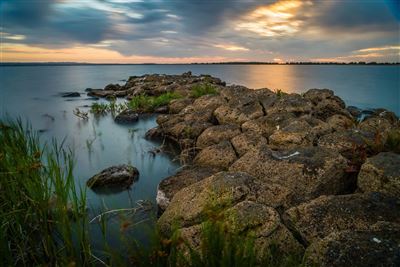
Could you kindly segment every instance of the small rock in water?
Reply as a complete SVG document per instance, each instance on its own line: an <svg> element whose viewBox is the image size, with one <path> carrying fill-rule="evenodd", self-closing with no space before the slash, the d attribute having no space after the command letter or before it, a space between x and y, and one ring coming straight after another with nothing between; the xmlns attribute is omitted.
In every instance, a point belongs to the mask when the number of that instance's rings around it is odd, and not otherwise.
<svg viewBox="0 0 400 267"><path fill-rule="evenodd" d="M123 111L115 117L115 122L121 124L127 124L132 123L138 121L139 117L137 113L131 110L125 110Z"/></svg>
<svg viewBox="0 0 400 267"><path fill-rule="evenodd" d="M80 97L80 93L78 92L68 92L60 94L63 96L61 97Z"/></svg>
<svg viewBox="0 0 400 267"><path fill-rule="evenodd" d="M133 182L137 180L139 175L139 171L134 167L130 165L122 164L124 165L113 166L105 169L99 173L90 178L87 182L87 186L91 188L112 187L117 187L128 188Z"/></svg>

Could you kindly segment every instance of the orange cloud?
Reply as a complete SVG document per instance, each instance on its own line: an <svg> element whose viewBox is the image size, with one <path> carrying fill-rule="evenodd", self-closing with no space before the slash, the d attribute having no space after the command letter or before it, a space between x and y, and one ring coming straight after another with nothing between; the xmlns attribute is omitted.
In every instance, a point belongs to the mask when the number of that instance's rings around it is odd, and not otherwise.
<svg viewBox="0 0 400 267"><path fill-rule="evenodd" d="M245 15L236 25L236 30L244 30L252 32L262 36L269 37L291 35L298 32L303 22L295 17L300 10L302 8L313 4L309 1L293 0L291 1L281 0L276 3L270 5L258 7L258 8Z"/></svg>
<svg viewBox="0 0 400 267"><path fill-rule="evenodd" d="M249 49L244 47L233 45L228 45L220 44L218 44L216 45L213 46L219 48L226 50L231 51L248 51Z"/></svg>
<svg viewBox="0 0 400 267"><path fill-rule="evenodd" d="M98 63L181 63L206 62L219 62L228 60L224 57L207 56L201 57L163 57L141 56L124 56L114 51L101 47L88 47L76 46L71 48L55 49L50 49L34 47L21 44L3 43L0 48L1 52L0 62L75 62ZM229 60L244 60L242 59L235 59L229 58Z"/></svg>

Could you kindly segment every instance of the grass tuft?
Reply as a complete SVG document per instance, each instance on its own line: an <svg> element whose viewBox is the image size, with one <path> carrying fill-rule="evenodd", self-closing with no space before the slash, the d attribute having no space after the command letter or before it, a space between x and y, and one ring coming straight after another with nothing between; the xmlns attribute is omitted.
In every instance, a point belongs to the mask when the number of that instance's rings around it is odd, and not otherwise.
<svg viewBox="0 0 400 267"><path fill-rule="evenodd" d="M203 83L201 84L197 84L192 86L191 91L191 96L195 98L198 98L205 95L214 95L218 94L218 92L215 86L211 84L207 83Z"/></svg>
<svg viewBox="0 0 400 267"><path fill-rule="evenodd" d="M128 108L138 112L152 112L159 107L168 105L172 100L177 99L182 97L178 94L173 92L168 92L158 96L154 96L140 95L134 97L130 100L128 104Z"/></svg>

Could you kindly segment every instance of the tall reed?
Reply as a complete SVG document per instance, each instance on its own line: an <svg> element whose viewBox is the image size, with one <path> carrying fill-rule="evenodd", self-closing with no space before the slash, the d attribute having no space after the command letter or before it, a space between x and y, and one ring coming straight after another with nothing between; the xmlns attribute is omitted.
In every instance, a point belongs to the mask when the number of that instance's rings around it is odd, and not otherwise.
<svg viewBox="0 0 400 267"><path fill-rule="evenodd" d="M92 261L87 229L86 204L86 192L76 186L73 177L73 152L63 149L63 143L59 144L55 141L48 145L40 143L37 133L33 131L29 125L24 125L21 120L7 119L0 120L0 258L0 262L6 266L61 265L87 265Z"/></svg>

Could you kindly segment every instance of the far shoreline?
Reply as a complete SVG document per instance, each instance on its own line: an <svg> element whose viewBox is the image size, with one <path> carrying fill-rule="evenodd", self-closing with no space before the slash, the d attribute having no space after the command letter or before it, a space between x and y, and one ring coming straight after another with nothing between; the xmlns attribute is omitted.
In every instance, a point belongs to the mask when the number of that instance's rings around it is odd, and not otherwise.
<svg viewBox="0 0 400 267"><path fill-rule="evenodd" d="M98 65L99 66L104 65L108 66L129 65L187 65L249 65L301 65L299 66L308 65L312 65L325 66L329 65L342 66L399 66L400 62L386 62L382 63L376 62L325 62L287 62L283 63L269 62L219 62L211 63L213 62L203 63L97 63L75 62L1 62L0 67L15 66L94 66Z"/></svg>

